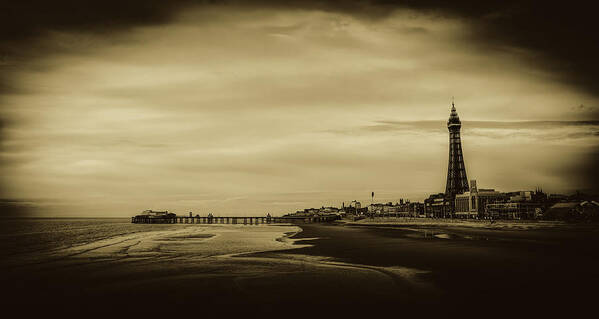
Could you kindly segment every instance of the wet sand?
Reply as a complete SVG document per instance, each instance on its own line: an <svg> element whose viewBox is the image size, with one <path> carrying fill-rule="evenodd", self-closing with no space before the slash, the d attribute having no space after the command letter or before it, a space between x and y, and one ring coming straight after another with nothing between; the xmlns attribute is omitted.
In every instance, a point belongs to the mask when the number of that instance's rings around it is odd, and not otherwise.
<svg viewBox="0 0 599 319"><path fill-rule="evenodd" d="M349 263L373 265L379 267L399 266L420 270L415 278L433 288L434 294L426 290L414 292L413 297L426 299L429 314L472 316L484 313L488 315L510 315L526 313L537 316L543 314L582 314L593 308L596 295L594 291L599 283L599 233L597 227L585 225L560 228L525 230L490 229L466 227L430 227L413 225L409 227L370 226L306 225L296 239L317 237L321 239L309 241L313 246L281 253L326 256ZM420 307L410 303L403 308L419 313Z"/></svg>
<svg viewBox="0 0 599 319"><path fill-rule="evenodd" d="M191 226L115 237L63 250L52 260L30 260L19 268L4 262L2 286L12 293L2 301L25 312L57 313L68 316L122 316L130 314L156 316L179 314L192 315L226 315L279 317L341 315L357 315L370 316L386 314L428 316L446 315L477 316L560 313L574 314L591 306L595 295L587 292L599 282L598 234L596 230L496 230L453 227L383 227L328 224L309 224L297 226L239 226L209 227Z"/></svg>

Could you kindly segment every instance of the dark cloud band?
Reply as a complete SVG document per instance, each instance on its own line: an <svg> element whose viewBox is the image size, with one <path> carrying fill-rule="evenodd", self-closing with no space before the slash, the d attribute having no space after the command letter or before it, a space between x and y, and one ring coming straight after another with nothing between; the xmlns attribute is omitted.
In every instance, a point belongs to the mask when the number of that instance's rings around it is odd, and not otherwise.
<svg viewBox="0 0 599 319"><path fill-rule="evenodd" d="M483 45L516 47L531 50L530 61L560 74L563 81L576 85L594 94L599 94L599 82L595 81L599 70L599 63L595 57L599 54L599 43L594 24L594 11L589 9L583 2L571 1L567 4L535 1L479 1L459 0L450 2L437 0L405 1L374 0L368 1L256 1L130 0L77 1L63 0L51 1L32 0L7 2L0 7L0 51L4 60L12 59L16 56L29 54L28 50L34 41L44 37L49 30L108 33L117 32L136 26L161 24L170 21L174 14L187 7L219 4L240 5L258 8L307 9L341 12L368 19L380 19L397 8L407 8L424 11L431 14L456 16L473 23L476 27L473 40Z"/></svg>

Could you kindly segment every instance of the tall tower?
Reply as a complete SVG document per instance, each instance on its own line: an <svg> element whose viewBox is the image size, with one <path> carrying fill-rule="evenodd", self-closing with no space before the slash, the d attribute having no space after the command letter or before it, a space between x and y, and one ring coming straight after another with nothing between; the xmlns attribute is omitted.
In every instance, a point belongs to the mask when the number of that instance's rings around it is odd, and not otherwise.
<svg viewBox="0 0 599 319"><path fill-rule="evenodd" d="M453 102L452 100L452 107L449 119L447 125L449 132L449 158L447 180L445 194L447 198L452 200L456 194L461 194L469 190L468 181L465 168L461 144L460 131L461 127L461 123Z"/></svg>

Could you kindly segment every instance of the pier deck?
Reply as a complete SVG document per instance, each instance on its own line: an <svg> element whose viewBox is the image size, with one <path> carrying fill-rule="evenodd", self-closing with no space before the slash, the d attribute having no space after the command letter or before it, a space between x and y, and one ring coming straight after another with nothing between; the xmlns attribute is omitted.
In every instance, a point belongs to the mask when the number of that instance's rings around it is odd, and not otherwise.
<svg viewBox="0 0 599 319"><path fill-rule="evenodd" d="M311 223L328 222L340 219L335 215L328 216L312 216L308 217L298 216L276 217L218 217L214 216L210 217L191 216L161 217L137 216L132 217L131 223L158 224L232 224L255 225L264 224L287 223Z"/></svg>

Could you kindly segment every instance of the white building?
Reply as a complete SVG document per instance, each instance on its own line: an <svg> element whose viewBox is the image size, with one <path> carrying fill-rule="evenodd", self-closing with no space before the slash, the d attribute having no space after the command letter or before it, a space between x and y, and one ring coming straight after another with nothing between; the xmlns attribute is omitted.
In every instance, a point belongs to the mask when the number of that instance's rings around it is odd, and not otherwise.
<svg viewBox="0 0 599 319"><path fill-rule="evenodd" d="M504 194L493 189L477 189L475 180L472 180L470 191L465 193L456 195L455 200L455 213L456 217L469 218L475 218L485 212L485 208L487 204L494 203L504 198Z"/></svg>

